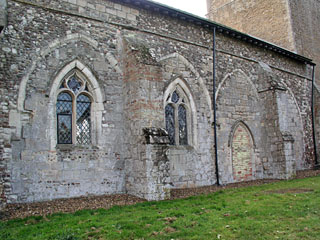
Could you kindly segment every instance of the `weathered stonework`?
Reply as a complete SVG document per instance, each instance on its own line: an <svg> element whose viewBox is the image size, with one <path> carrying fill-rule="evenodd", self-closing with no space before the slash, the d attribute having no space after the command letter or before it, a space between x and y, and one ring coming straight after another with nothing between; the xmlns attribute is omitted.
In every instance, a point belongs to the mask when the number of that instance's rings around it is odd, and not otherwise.
<svg viewBox="0 0 320 240"><path fill-rule="evenodd" d="M273 43L310 58L318 65L320 64L320 51L319 47L320 37L320 0L308 0L304 1L296 0L207 0L207 4L208 12L207 17L212 20L257 37ZM320 68L316 67L316 83L320 85Z"/></svg>
<svg viewBox="0 0 320 240"><path fill-rule="evenodd" d="M248 181L252 179L253 151L253 141L251 135L249 131L244 124L239 124L234 131L232 139L232 156L233 174L235 181Z"/></svg>
<svg viewBox="0 0 320 240"><path fill-rule="evenodd" d="M217 122L213 123L213 36L210 28L165 13L171 9L161 12L157 4L146 1L140 2L141 6L134 2L98 0L57 1L9 0L8 5L8 25L0 39L1 45L0 93L1 101L0 155L0 195L1 203L43 201L57 198L118 193L127 193L153 200L169 198L171 188L194 187L216 184L214 145L214 124L217 124L219 177L221 183L268 178L290 178L297 169L309 168L313 165L312 129L310 113L311 72L309 62L303 62L220 32L216 36L216 84ZM91 145L70 144L57 144L57 123L56 104L61 84L75 70L89 83L88 91L92 99L91 110ZM165 106L175 88L184 92L185 98L188 144L169 145L169 137L166 128ZM245 148L237 150L234 138L239 123L246 128L245 143L250 154L242 159ZM241 168L248 172L240 176L235 174Z"/></svg>
<svg viewBox="0 0 320 240"><path fill-rule="evenodd" d="M320 85L320 50L319 46L320 38L320 0L297 1L299 0L289 0L288 2L290 9L291 19L291 23L293 31L295 46L295 51L299 53L312 59L317 65L315 75L315 81L317 85Z"/></svg>
<svg viewBox="0 0 320 240"><path fill-rule="evenodd" d="M308 0L304 1L296 0L207 0L208 18L212 20L246 33L260 38L285 48L312 59L317 66L315 69L315 82L317 86L320 85L320 53L319 43L320 41L320 0ZM315 128L318 133L320 128L318 109L320 102L319 102L317 96L314 100L315 118ZM316 134L316 138L318 154L320 157L320 139L319 134ZM320 95L316 86L314 95Z"/></svg>
<svg viewBox="0 0 320 240"><path fill-rule="evenodd" d="M288 0L210 0L207 5L208 11L207 17L212 20L225 25L271 42L284 47L292 51L296 51L295 46L294 37L291 24L290 11L288 4Z"/></svg>
<svg viewBox="0 0 320 240"><path fill-rule="evenodd" d="M7 0L0 0L0 33L2 32L5 27L7 23Z"/></svg>

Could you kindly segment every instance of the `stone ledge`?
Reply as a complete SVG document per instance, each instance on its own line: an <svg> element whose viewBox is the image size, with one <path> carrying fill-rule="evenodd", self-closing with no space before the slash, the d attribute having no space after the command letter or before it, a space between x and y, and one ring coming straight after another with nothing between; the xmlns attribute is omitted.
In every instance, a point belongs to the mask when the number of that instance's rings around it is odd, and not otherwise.
<svg viewBox="0 0 320 240"><path fill-rule="evenodd" d="M145 138L146 142L146 144L164 144L166 145L170 143L167 131L161 128L144 128L143 130L143 134Z"/></svg>

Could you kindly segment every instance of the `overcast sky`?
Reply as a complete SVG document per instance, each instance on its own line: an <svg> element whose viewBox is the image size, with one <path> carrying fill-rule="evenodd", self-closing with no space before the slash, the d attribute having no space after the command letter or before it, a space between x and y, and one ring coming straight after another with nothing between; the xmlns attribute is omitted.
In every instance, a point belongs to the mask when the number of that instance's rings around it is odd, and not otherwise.
<svg viewBox="0 0 320 240"><path fill-rule="evenodd" d="M206 0L196 0L198 1L190 0L152 0L154 1L182 10L199 16L201 17L205 17L206 12L207 14L206 4Z"/></svg>

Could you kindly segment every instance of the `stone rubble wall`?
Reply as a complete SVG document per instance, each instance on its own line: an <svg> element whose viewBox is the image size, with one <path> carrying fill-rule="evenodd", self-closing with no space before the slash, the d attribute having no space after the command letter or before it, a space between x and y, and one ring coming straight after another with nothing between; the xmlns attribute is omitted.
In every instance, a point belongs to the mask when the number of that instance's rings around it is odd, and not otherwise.
<svg viewBox="0 0 320 240"><path fill-rule="evenodd" d="M319 46L320 38L320 0L306 0L304 1L296 0L223 0L207 0L208 18L212 20L246 33L266 40L280 46L296 52L313 60L316 65L315 70L315 82L319 87L320 81L320 68L318 67L320 63L320 50ZM320 127L319 122L319 116L315 115L315 126L317 132ZM294 87L290 89L294 92L296 98L302 97L294 91L298 88ZM294 83L303 86L300 81L291 81L286 84ZM319 150L319 134L317 134L316 140ZM318 108L319 102L315 98L315 108ZM300 104L299 98L297 101ZM310 148L310 146L305 147Z"/></svg>
<svg viewBox="0 0 320 240"><path fill-rule="evenodd" d="M320 0L306 0L304 1L296 0L223 0L207 0L208 13L207 17L212 20L238 30L265 40L312 59L318 66L320 62L320 51L318 46L320 39ZM320 85L320 68L316 67L316 83Z"/></svg>
<svg viewBox="0 0 320 240"><path fill-rule="evenodd" d="M289 3L293 29L296 48L297 52L302 55L306 56L312 59L317 66L315 68L315 82L319 87L320 83L320 49L319 45L320 39L320 1L318 0L299 1L295 0L288 0ZM317 142L318 157L319 159L320 140L320 136L318 133L320 130L320 118L319 114L315 114L316 144ZM314 99L315 107L313 108L318 109L320 104L319 98L315 97ZM318 94L316 89L314 95Z"/></svg>
<svg viewBox="0 0 320 240"><path fill-rule="evenodd" d="M0 145L1 162L0 194L2 202L29 202L93 194L97 195L117 193L127 193L153 200L169 198L171 188L204 186L216 184L215 167L213 121L212 32L191 23L141 9L115 1L83 0L53 1L9 0L8 5L8 25L0 39L1 114ZM244 122L250 130L255 143L251 179L274 177L282 178L287 172L282 167L285 160L284 150L290 151L290 147L279 146L278 153L273 154L275 133L280 138L281 128L292 134L293 138L297 138L294 132L299 124L295 123L284 127L278 122L300 118L304 136L304 146L301 163L305 167L309 167L313 161L310 109L310 67L269 51L218 33L217 38L217 84L220 88L217 105L219 173L223 183L229 183L234 181L228 141L232 128L239 120ZM89 146L60 146L56 144L55 105L56 92L52 89L59 87L58 77L76 68L95 83L94 94L102 99L94 105L93 128L93 144ZM192 140L188 146L173 146L147 143L143 134L143 128L165 129L164 110L164 93L174 82L187 86L194 105L190 111L190 132ZM274 80L285 86L289 95L286 101L298 109L283 115L283 120L279 120L277 112L286 110L285 106L278 105L272 91L267 99L260 91L267 87L265 70L261 70L262 63L272 69L272 74L279 77ZM291 161L296 155L290 153Z"/></svg>
<svg viewBox="0 0 320 240"><path fill-rule="evenodd" d="M230 39L226 40L226 36L217 35L217 50L218 48L217 65L218 66L217 77L218 81L222 81L226 76L225 72L229 73L233 71L227 69L241 69L250 79L256 87L258 92L271 87L265 84L270 82L270 77L280 85L287 89L286 93L290 95L293 99L296 110L299 114L294 120L298 126L301 118L304 133L303 137L304 145L304 155L301 161L305 163L303 168L309 168L314 163L314 159L312 135L311 112L311 94L312 84L311 77L312 69L310 66L300 65L294 61L286 61L283 57L271 52L263 51L261 52L254 46L239 42L235 45L236 40ZM272 116L277 117L278 108L271 110L276 104L275 99L267 98L262 97L266 92L259 93L260 98L266 99L261 102L267 107L264 111L267 115L270 110L271 118L265 124L277 127L275 120L272 120ZM261 67L261 64L267 66L268 72L271 68L271 75ZM272 135L272 131L267 131L261 136ZM281 135L276 134L280 140ZM269 154L271 150L264 151ZM293 120L287 119L288 123ZM269 143L266 148L270 148ZM272 144L272 140L268 142Z"/></svg>
<svg viewBox="0 0 320 240"><path fill-rule="evenodd" d="M27 202L85 195L97 195L125 192L124 185L123 122L122 87L122 74L118 69L115 57L117 50L116 42L118 29L112 26L105 28L102 23L81 18L58 14L31 5L10 1L8 8L10 19L8 27L2 40L2 49L7 61L3 61L7 87L1 88L9 93L3 95L8 99L2 103L7 103L7 116L9 120L8 127L3 129L7 132L8 137L2 137L7 143L9 153L6 162L6 185L8 189L6 193L8 202ZM55 78L64 66L76 59L86 65L98 80L99 90L103 96L103 106L101 125L96 127L100 133L94 133L96 145L87 147L74 146L65 148L52 144L52 137L50 129L56 126L50 126L49 101L50 92ZM22 82L26 82L24 91L21 95Z"/></svg>
<svg viewBox="0 0 320 240"><path fill-rule="evenodd" d="M152 170L153 166L152 152L146 144L143 134L143 129L149 127L162 127L163 118L162 113L163 109L161 96L158 90L163 89L164 85L161 81L162 77L160 69L160 65L156 63L149 53L148 47L140 40L139 35L135 35L131 36L130 33L124 32L123 37L123 43L124 79L125 83L123 91L124 97L125 124L126 134L125 142L126 150L126 163L125 167L126 173L126 191L131 194L146 198L150 198L149 193L150 190L148 173ZM153 190L154 195L156 190Z"/></svg>
<svg viewBox="0 0 320 240"><path fill-rule="evenodd" d="M2 29L6 26L7 22L7 0L0 0L0 28L2 28Z"/></svg>
<svg viewBox="0 0 320 240"><path fill-rule="evenodd" d="M263 143L263 133L260 124L263 112L263 108L260 102L256 88L252 84L250 79L241 70L235 69L234 71L225 77L219 85L217 96L217 104L218 144L219 168L222 183L227 183L236 181L236 176L234 176L233 167L239 164L238 156L232 151L233 145L234 129L239 122L243 122L249 129L253 136L253 139L242 139L242 142L251 141L254 146L247 151L252 151L252 155L250 160L252 168L254 169L252 175L242 179L241 181L262 178L262 169L261 160L258 152L262 149ZM244 137L250 137L249 133Z"/></svg>
<svg viewBox="0 0 320 240"><path fill-rule="evenodd" d="M182 79L192 90L195 103L198 107L197 111L192 113L197 123L193 120L193 131L194 141L191 145L186 147L182 146L176 147L172 146L164 153L170 162L170 169L171 187L192 187L196 186L209 185L214 183L214 171L211 152L212 154L213 148L211 122L212 113L209 95L202 94L207 91L203 81L192 65L183 56L176 54L170 54L173 42L166 39L159 38L155 41L156 37L144 34L133 34L124 33L125 51L125 84L126 128L130 130L127 146L129 155L126 167L127 173L126 189L129 193L150 199L155 199L148 194L153 187L148 187L149 180L148 176L150 172L148 161L157 161L157 159L150 159L148 154L143 152L151 148L145 146L141 139L142 135L142 129L148 127L165 128L164 114L164 92L170 83L177 79ZM196 50L186 44L182 44L181 49L188 49L195 54ZM198 142L194 139L201 140ZM169 49L165 48L169 45Z"/></svg>

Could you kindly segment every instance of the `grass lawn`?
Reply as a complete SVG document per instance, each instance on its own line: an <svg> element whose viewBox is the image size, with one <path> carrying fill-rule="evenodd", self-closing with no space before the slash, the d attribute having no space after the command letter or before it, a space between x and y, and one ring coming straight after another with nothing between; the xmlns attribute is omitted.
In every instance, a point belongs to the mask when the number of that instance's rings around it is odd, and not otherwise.
<svg viewBox="0 0 320 240"><path fill-rule="evenodd" d="M11 220L6 222L0 221L0 240L35 239L63 240L84 239L247 239L320 239L320 176L311 178L279 182L260 186L235 189L229 189L206 195L171 201L147 202L131 206L116 207L106 210L102 209L96 210L84 210L71 214L55 214L44 217L31 217L24 219Z"/></svg>

